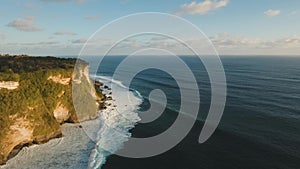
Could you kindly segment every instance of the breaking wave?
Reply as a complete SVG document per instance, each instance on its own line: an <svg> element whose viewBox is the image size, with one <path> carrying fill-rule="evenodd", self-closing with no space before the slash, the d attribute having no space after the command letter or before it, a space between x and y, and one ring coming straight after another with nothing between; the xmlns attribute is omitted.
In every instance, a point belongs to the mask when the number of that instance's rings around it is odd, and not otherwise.
<svg viewBox="0 0 300 169"><path fill-rule="evenodd" d="M100 81L110 88L106 89L102 86L103 91L107 97L111 96L113 100L106 100L106 109L100 110L98 120L101 125L100 129L95 133L93 139L96 143L95 148L91 152L88 165L88 169L100 169L102 165L106 163L106 158L121 148L126 141L132 136L129 130L133 128L138 121L140 121L137 111L139 107L143 100L141 95L138 91L130 89L123 85L121 81L115 80L110 77L104 76L93 76L92 78ZM113 89L113 91L110 90Z"/></svg>

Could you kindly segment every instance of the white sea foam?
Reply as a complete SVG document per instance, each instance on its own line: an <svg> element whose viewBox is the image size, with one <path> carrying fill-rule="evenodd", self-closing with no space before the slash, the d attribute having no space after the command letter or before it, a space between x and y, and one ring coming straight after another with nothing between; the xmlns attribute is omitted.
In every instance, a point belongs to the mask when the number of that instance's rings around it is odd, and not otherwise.
<svg viewBox="0 0 300 169"><path fill-rule="evenodd" d="M105 83L106 85L110 85L112 84L117 85L125 89L126 89L128 88L124 85L123 84L122 82L111 78L112 77L106 76L101 76L95 75L91 75L91 78L95 79L93 80L98 80Z"/></svg>
<svg viewBox="0 0 300 169"><path fill-rule="evenodd" d="M106 161L107 156L115 152L123 146L123 143L127 141L131 135L129 132L140 119L135 111L139 108L139 106L142 102L141 95L137 92L133 90L130 90L123 85L120 81L113 80L109 77L101 76L94 76L94 79L103 82L113 90L104 90L104 92L107 96L111 96L114 100L110 100L105 104L109 105L106 110L102 110L99 114L99 119L102 123L101 127L98 131L95 138L91 138L96 141L96 145L90 156L89 164L88 168L92 169L96 169L100 168Z"/></svg>
<svg viewBox="0 0 300 169"><path fill-rule="evenodd" d="M1 169L41 169L45 168L50 169L86 169L88 163L89 155L94 146L94 144L86 134L84 130L80 128L80 124L64 124L62 126L63 138L53 139L48 142L44 144L27 147L23 148L17 155L17 156L9 160L6 165L0 166ZM90 125L94 125L91 122Z"/></svg>

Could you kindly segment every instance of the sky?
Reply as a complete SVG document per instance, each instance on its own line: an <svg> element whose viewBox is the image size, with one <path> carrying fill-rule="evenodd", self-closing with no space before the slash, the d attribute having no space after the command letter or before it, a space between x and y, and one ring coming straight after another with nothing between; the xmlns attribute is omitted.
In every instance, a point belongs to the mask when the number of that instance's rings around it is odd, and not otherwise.
<svg viewBox="0 0 300 169"><path fill-rule="evenodd" d="M2 0L0 7L0 54L6 54L53 55L77 55L80 51L89 37L100 28L106 24L120 17L140 12L159 12L171 14L184 18L198 27L209 39L213 44L220 55L300 55L300 1L296 0L282 1L284 0L196 0L196 1L184 0L93 0ZM126 45L119 49L113 54L127 54L135 47L137 40L127 41ZM161 45L176 46L170 42L162 38L158 41L156 37L155 45ZM113 35L108 34L106 43L97 45L108 45ZM144 40L153 42L153 38L144 38Z"/></svg>

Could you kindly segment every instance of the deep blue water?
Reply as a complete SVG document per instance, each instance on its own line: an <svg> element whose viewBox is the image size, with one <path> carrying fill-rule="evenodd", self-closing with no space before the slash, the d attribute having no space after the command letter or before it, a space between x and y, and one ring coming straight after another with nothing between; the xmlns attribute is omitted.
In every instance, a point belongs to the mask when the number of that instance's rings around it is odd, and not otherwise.
<svg viewBox="0 0 300 169"><path fill-rule="evenodd" d="M107 169L132 168L145 169L198 169L202 168L211 169L231 169L235 168L242 169L253 168L257 169L278 168L287 169L291 168L296 169L300 168L300 65L300 57L281 57L251 56L221 57L222 62L225 70L227 82L227 100L224 113L218 128L210 139L202 144L198 144L198 138L208 111L211 99L211 90L208 76L206 71L200 60L195 57L180 57L190 68L196 77L200 92L201 100L199 115L196 123L186 138L179 144L168 152L154 157L139 159L132 159L113 155L108 158L107 162L102 168ZM143 97L144 101L139 111L143 111L149 108L148 95L154 89L160 89L164 91L168 99L167 107L161 117L153 122L145 124L138 124L132 131L133 137L146 137L153 136L162 132L172 125L177 116L180 105L180 93L175 80L169 74L156 69L149 69L139 73L131 83L130 88L139 91ZM122 56L111 56L105 58L96 74L108 76L112 76L115 69L124 57ZM189 83L190 78L183 75L181 80ZM130 72L133 65L129 65L125 71ZM96 66L94 61L90 63L92 67Z"/></svg>

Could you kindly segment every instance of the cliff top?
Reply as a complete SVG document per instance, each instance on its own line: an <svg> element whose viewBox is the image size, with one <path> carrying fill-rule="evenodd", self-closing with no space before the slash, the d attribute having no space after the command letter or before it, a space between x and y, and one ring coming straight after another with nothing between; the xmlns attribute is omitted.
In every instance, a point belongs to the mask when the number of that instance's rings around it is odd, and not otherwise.
<svg viewBox="0 0 300 169"><path fill-rule="evenodd" d="M30 72L41 70L54 69L60 69L58 68L65 69L74 69L74 67L76 62L81 64L88 65L88 63L82 60L78 60L74 58L60 58L49 56L44 57L38 56L38 57L23 55L16 55L12 56L8 55L0 56L0 72L7 72L11 71L15 73Z"/></svg>

